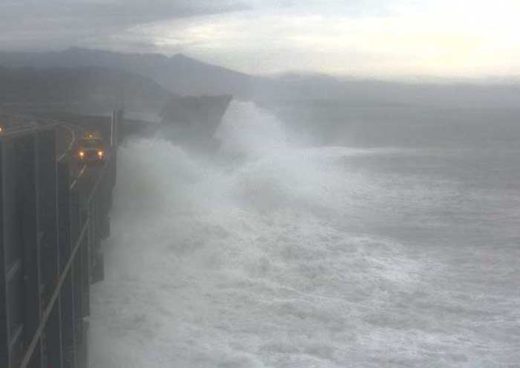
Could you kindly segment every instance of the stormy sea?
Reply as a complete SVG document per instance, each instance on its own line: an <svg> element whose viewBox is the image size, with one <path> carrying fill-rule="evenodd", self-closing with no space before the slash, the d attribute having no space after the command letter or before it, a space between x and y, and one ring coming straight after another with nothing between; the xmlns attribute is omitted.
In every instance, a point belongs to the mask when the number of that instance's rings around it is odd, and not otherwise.
<svg viewBox="0 0 520 368"><path fill-rule="evenodd" d="M105 245L105 280L93 287L90 368L187 368L342 367L520 367L520 128L518 111L431 110L393 108L334 110L327 106L310 106L306 116L290 118L290 108L269 109L243 102L233 102L215 135L222 145L211 157L190 152L161 137L129 139L119 148L116 198L112 214L112 234Z"/></svg>

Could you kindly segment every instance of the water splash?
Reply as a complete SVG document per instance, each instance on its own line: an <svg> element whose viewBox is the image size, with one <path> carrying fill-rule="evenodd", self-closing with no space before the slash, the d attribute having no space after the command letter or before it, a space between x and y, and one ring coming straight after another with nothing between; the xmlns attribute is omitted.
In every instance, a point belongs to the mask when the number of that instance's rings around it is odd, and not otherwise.
<svg viewBox="0 0 520 368"><path fill-rule="evenodd" d="M134 140L123 145L119 154L118 183L113 213L112 234L107 245L106 280L94 288L93 297L91 368L242 367L322 367L436 366L440 361L445 366L476 366L498 349L486 338L462 328L448 334L445 323L434 320L439 311L424 313L426 306L442 294L434 281L444 268L426 251L422 254L391 238L368 231L367 222L388 223L396 216L394 204L399 201L429 206L443 200L443 192L417 186L415 190L404 193L398 190L393 176L386 182L366 171L349 170L345 160L356 156L389 154L384 150L356 150L340 147L307 147L289 141L283 126L276 118L250 104L234 103L217 134L222 143L221 153L213 160L194 158L166 140ZM483 343L491 352L470 356Z"/></svg>

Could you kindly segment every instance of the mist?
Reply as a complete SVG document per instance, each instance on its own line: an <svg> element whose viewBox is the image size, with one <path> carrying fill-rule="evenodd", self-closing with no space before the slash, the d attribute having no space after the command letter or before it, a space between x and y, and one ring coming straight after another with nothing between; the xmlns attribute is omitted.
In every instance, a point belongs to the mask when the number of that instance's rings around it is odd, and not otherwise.
<svg viewBox="0 0 520 368"><path fill-rule="evenodd" d="M515 293L518 230L514 224L519 219L518 162L511 154L517 149L498 138L487 140L485 148L461 137L450 147L429 133L428 123L414 127L432 139L428 147L410 147L405 140L383 144L378 140L359 146L315 144L270 112L251 103L232 103L215 135L222 145L211 158L190 153L162 137L129 139L120 149L117 194L112 223L113 233L107 245L107 279L94 288L91 346L91 368L198 366L203 367L356 367L453 366L461 367L514 365L519 356L518 298ZM483 128L469 119L457 122L475 132ZM410 126L386 121L405 137ZM365 131L381 129L378 123L365 122Z"/></svg>

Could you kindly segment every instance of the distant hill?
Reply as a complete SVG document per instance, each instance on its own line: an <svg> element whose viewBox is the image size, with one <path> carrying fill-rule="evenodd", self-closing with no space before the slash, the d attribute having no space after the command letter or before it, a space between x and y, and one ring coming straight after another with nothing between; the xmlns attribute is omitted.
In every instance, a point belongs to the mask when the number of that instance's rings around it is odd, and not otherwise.
<svg viewBox="0 0 520 368"><path fill-rule="evenodd" d="M445 81L441 83L423 82L409 83L350 78L340 78L317 74L291 74L269 77L261 77L249 75L199 61L181 54L170 57L158 54L122 53L107 51L73 48L62 51L52 52L0 52L0 67L21 68L31 68L35 74L39 71L45 74L49 68L54 69L103 70L108 76L96 78L102 87L108 80L116 79L115 86L124 83L126 87L103 87L104 91L125 90L125 94L117 94L126 105L139 100L133 97L141 96L146 103L162 104L164 94L188 96L213 95L232 95L238 98L254 100L267 107L287 101L311 102L333 100L339 101L349 106L372 106L376 107L392 105L407 106L413 105L473 108L477 107L506 108L518 106L520 102L520 85L517 80L472 81ZM87 87L96 84L95 78ZM122 78L130 80L123 83Z"/></svg>
<svg viewBox="0 0 520 368"><path fill-rule="evenodd" d="M246 98L251 97L254 81L254 77L218 66L204 63L180 54L169 57L157 54L132 54L76 48L72 48L63 51L51 52L0 52L0 66L13 68L75 68L96 67L122 70L150 78L169 91L183 95L200 95L229 94Z"/></svg>
<svg viewBox="0 0 520 368"><path fill-rule="evenodd" d="M408 106L435 106L449 108L508 108L520 106L520 83L516 80L506 81L502 80L488 81L480 80L430 82L410 82L386 81L371 79L341 78L317 74L290 74L260 81L257 85L255 98L257 102L310 101L340 101L347 106L357 107Z"/></svg>
<svg viewBox="0 0 520 368"><path fill-rule="evenodd" d="M180 96L167 90L149 78L123 71L94 67L34 69L30 68L8 68L0 67L0 107L8 111L57 116L58 112L64 116L76 116L69 114L92 115L105 115L117 108L124 108L126 117L130 118L128 124L123 125L123 134L127 136L132 134L145 135L154 134L160 130L166 137L186 146L196 146L200 148L212 148L215 144L212 137L233 97L229 95L207 96Z"/></svg>
<svg viewBox="0 0 520 368"><path fill-rule="evenodd" d="M101 68L83 68L79 69L61 68L40 69L24 68L0 68L0 102L5 105L27 104L60 105L65 108L77 105L84 110L109 111L115 107L123 107L136 111L153 111L159 113L167 101L171 100L175 95L148 78L126 72Z"/></svg>

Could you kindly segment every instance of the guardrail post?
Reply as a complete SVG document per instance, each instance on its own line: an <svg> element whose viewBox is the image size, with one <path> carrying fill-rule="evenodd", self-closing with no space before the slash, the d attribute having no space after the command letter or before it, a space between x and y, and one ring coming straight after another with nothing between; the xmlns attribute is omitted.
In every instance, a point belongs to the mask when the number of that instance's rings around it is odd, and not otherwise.
<svg viewBox="0 0 520 368"><path fill-rule="evenodd" d="M29 134L17 140L18 146L18 159L19 164L17 172L19 176L18 182L21 186L21 208L22 212L21 221L23 253L24 297L24 341L27 343L31 341L39 325L41 317L41 294L42 290L41 275L41 261L40 236L38 222L38 200L39 196L38 189L37 138L36 134ZM31 367L43 367L41 340L32 356Z"/></svg>
<svg viewBox="0 0 520 368"><path fill-rule="evenodd" d="M58 230L58 195L55 134L54 130L44 130L39 133L38 155L39 159L39 185L40 189L39 208L42 260L42 276L45 287L43 301L45 308L57 284L60 273L59 265ZM61 326L61 312L60 303L56 303L45 329L45 342L44 349L46 353L48 365L53 368L62 368L63 362Z"/></svg>
<svg viewBox="0 0 520 368"><path fill-rule="evenodd" d="M0 228L0 254L1 264L0 277L1 281L0 288L4 302L0 304L0 319L3 326L3 330L0 339L0 361L3 367L9 367L16 366L22 358L24 347L23 335L25 319L24 298L25 282L24 278L23 259L23 241L22 202L24 193L22 191L20 169L21 164L20 159L20 142L16 139L5 137L0 137L1 145L1 187L0 200L2 221Z"/></svg>
<svg viewBox="0 0 520 368"><path fill-rule="evenodd" d="M67 278L69 284L68 291L70 304L69 309L70 309L69 324L71 327L72 339L70 342L72 368L78 367L78 334L80 327L78 321L78 314L79 310L78 305L78 285L77 268L78 270L77 258L75 258L72 264L72 267ZM69 191L70 205L69 204L70 231L70 242L69 246L72 250L78 240L81 229L80 200L80 193L76 188Z"/></svg>
<svg viewBox="0 0 520 368"><path fill-rule="evenodd" d="M4 231L3 227L4 221L4 159L4 144L3 140L0 140L0 224L3 226L0 226L0 367L10 367L9 334L9 315L7 293L7 266L4 245Z"/></svg>
<svg viewBox="0 0 520 368"><path fill-rule="evenodd" d="M104 279L104 259L101 247L100 240L103 236L103 235L107 230L108 225L105 223L106 219L100 207L104 204L102 202L104 199L103 190L98 191L98 197L91 205L91 216L96 219L91 226L90 238L89 243L90 243L91 263L91 280L93 284L101 281Z"/></svg>
<svg viewBox="0 0 520 368"><path fill-rule="evenodd" d="M60 263L60 275L63 271L67 261L70 257L72 252L71 219L71 206L70 173L68 163L59 161L58 166L58 226L59 232L58 241L60 253L60 259L64 261ZM75 349L75 330L74 325L75 317L74 312L72 275L70 272L65 279L60 296L60 303L62 315L62 336L63 368L76 368Z"/></svg>

